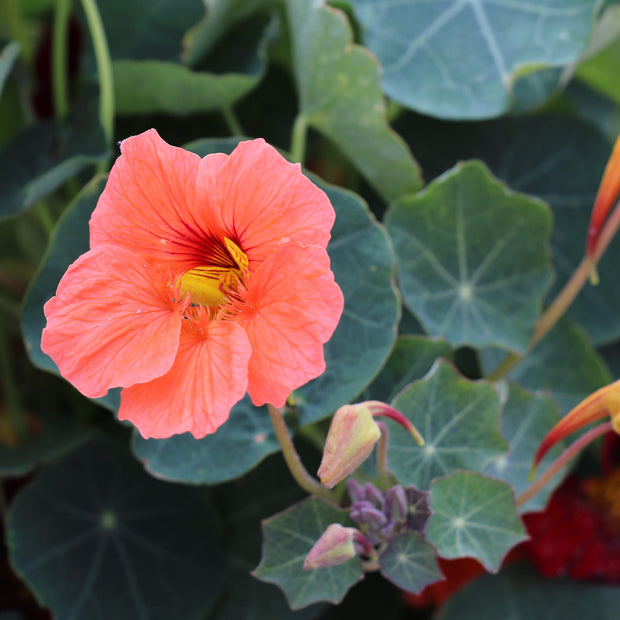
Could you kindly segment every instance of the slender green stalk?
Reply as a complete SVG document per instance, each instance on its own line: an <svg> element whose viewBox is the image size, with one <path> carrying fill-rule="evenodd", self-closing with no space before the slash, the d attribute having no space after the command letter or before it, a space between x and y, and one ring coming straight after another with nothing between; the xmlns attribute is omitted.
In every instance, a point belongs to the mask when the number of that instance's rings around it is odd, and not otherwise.
<svg viewBox="0 0 620 620"><path fill-rule="evenodd" d="M240 124L233 110L230 106L223 106L222 111L223 115L230 132L232 136L240 137L245 135L243 129Z"/></svg>
<svg viewBox="0 0 620 620"><path fill-rule="evenodd" d="M581 290L594 273L598 262L620 226L620 203L618 204L603 228L593 255L589 257L584 257L563 288L537 322L532 338L528 346L528 351L532 350L553 327L568 309ZM501 380L524 356L515 353L510 353L486 378L492 381Z"/></svg>
<svg viewBox="0 0 620 620"><path fill-rule="evenodd" d="M105 33L98 8L95 0L81 0L93 43L96 59L100 90L100 121L108 144L112 144L114 136L115 105L113 75L111 59ZM105 172L105 165L102 165L100 171Z"/></svg>
<svg viewBox="0 0 620 620"><path fill-rule="evenodd" d="M377 462L377 467L379 475L382 480L389 480L390 476L388 465L388 461L387 454L388 450L389 432L386 424L380 421L376 422L381 432L377 446L376 458Z"/></svg>
<svg viewBox="0 0 620 620"><path fill-rule="evenodd" d="M26 439L28 435L27 423L19 402L19 399L15 388L16 384L11 362L11 358L6 334L0 321L0 369L4 399L8 415L13 429L17 438L20 443Z"/></svg>
<svg viewBox="0 0 620 620"><path fill-rule="evenodd" d="M306 146L307 124L306 118L303 114L299 114L296 119L293 127L290 151L291 158L293 162L304 163Z"/></svg>
<svg viewBox="0 0 620 620"><path fill-rule="evenodd" d="M68 113L67 60L68 56L67 49L67 33L71 4L71 0L56 0L54 23L53 29L52 72L54 104L55 118L60 121L64 121Z"/></svg>
<svg viewBox="0 0 620 620"><path fill-rule="evenodd" d="M268 408L272 423L286 463L291 474L300 487L310 493L318 496L332 503L336 502L333 494L309 474L303 465L295 448L289 433L281 411L269 403Z"/></svg>
<svg viewBox="0 0 620 620"><path fill-rule="evenodd" d="M541 491L562 468L586 446L598 437L613 429L612 422L607 422L590 430L578 439L565 450L561 454L538 479L534 481L531 485L516 498L516 505L520 507Z"/></svg>

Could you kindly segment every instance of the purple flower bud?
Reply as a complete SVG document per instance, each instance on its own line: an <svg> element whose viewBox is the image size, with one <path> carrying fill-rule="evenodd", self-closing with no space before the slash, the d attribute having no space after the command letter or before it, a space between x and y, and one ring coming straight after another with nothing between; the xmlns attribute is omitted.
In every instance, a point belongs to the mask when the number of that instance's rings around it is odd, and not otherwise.
<svg viewBox="0 0 620 620"><path fill-rule="evenodd" d="M383 510L385 501L383 493L373 484L368 481L364 486L364 490L366 499L373 503L376 508Z"/></svg>
<svg viewBox="0 0 620 620"><path fill-rule="evenodd" d="M388 519L383 512L373 507L366 505L360 506L360 511L362 522L366 524L371 528L375 529L379 529L387 523Z"/></svg>
<svg viewBox="0 0 620 620"><path fill-rule="evenodd" d="M352 503L366 499L364 488L354 478L347 478L346 484L348 489L348 493Z"/></svg>
<svg viewBox="0 0 620 620"><path fill-rule="evenodd" d="M408 502L406 493L401 485L396 485L385 492L385 512L388 517L399 523L403 523L407 520L408 510Z"/></svg>

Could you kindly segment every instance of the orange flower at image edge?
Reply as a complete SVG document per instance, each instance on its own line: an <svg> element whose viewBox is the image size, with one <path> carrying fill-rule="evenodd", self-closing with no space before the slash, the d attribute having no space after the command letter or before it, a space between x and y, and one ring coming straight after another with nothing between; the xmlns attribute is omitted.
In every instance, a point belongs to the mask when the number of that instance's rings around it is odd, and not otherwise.
<svg viewBox="0 0 620 620"><path fill-rule="evenodd" d="M112 387L122 387L119 419L131 421L144 437L162 438L190 431L197 439L215 431L227 419L232 406L248 392L255 405L283 406L290 392L325 371L323 346L335 329L343 309L343 297L331 271L326 249L335 215L327 196L301 173L299 165L289 163L261 139L241 142L230 156L214 153L203 158L165 143L154 129L121 142L121 151L90 221L90 250L72 264L59 283L56 295L45 304L47 323L42 336L42 350L54 359L62 375L87 397L102 397Z"/></svg>

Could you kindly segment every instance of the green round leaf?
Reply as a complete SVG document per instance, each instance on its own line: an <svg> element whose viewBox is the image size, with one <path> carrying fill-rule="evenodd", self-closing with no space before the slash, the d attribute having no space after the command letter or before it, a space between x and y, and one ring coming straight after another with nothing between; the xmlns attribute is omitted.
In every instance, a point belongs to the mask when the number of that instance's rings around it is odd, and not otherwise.
<svg viewBox="0 0 620 620"><path fill-rule="evenodd" d="M319 601L340 602L350 587L363 577L360 561L357 557L337 566L303 571L303 561L315 543L331 523L351 524L345 511L337 509L319 499L310 498L270 518L263 521L263 558L253 573L258 579L274 583L284 591L292 608L296 609Z"/></svg>
<svg viewBox="0 0 620 620"><path fill-rule="evenodd" d="M229 419L217 432L197 440L189 433L179 434L166 439L144 439L138 433L134 433L132 449L137 457L144 462L145 468L158 478L200 484L212 484L235 478L256 466L266 456L280 449L266 407L254 407L247 396L232 409Z"/></svg>
<svg viewBox="0 0 620 620"><path fill-rule="evenodd" d="M56 618L112 618L119 619L176 618L202 620L214 602L222 585L222 566L224 562L218 543L218 532L212 512L201 490L158 482L145 474L140 466L124 451L112 444L100 440L87 444L63 460L47 468L17 496L10 508L8 520L8 545L12 564L41 600L50 607Z"/></svg>
<svg viewBox="0 0 620 620"><path fill-rule="evenodd" d="M544 115L482 123L442 123L406 116L398 129L411 140L426 173L431 177L439 174L459 160L475 157L484 160L493 172L514 190L536 196L548 203L553 213L553 228L550 241L552 260L557 276L547 295L548 300L553 299L568 280L584 255L586 233L596 191L612 147L602 134L589 123L576 117ZM616 267L620 260L620 239L614 239L598 265L600 286L586 285L568 310L568 315L587 331L596 345L617 340L620 335L620 280L616 276ZM601 121L605 114L599 102L590 114Z"/></svg>
<svg viewBox="0 0 620 620"><path fill-rule="evenodd" d="M512 87L518 75L534 67L567 65L574 62L588 44L598 6L597 0L572 0L560 3L555 0L539 0L535 3L499 2L488 0L445 0L441 2L376 0L350 0L361 24L364 43L376 54L383 66L383 86L387 95L408 107L426 114L443 118L481 119L497 116L507 111L512 103Z"/></svg>
<svg viewBox="0 0 620 620"><path fill-rule="evenodd" d="M567 620L579 620L590 619L611 620L617 616L620 605L620 589L614 585L595 584L565 579L545 579L529 565L522 564L505 567L499 575L484 575L450 598L437 616L437 620L496 620L500 618L509 618L513 620L556 620L560 618Z"/></svg>
<svg viewBox="0 0 620 620"><path fill-rule="evenodd" d="M472 472L459 471L434 481L430 490L430 505L432 512L427 525L426 536L429 542L436 546L440 556L450 559L464 557L472 557L480 561L487 570L493 572L498 570L504 557L511 548L528 537L523 525L516 511L513 492L506 483Z"/></svg>
<svg viewBox="0 0 620 620"><path fill-rule="evenodd" d="M544 294L551 278L548 252L546 246L551 224L550 213L544 204L526 196L513 193L495 179L479 161L457 165L417 195L402 199L391 207L386 217L386 225L396 251L401 288L405 302L432 336L443 336L454 347L465 344L477 347L493 344L517 351L524 351L528 345Z"/></svg>
<svg viewBox="0 0 620 620"><path fill-rule="evenodd" d="M533 482L529 479L535 454L542 439L560 419L557 408L549 397L538 394L530 394L514 383L502 384L507 393L502 408L500 423L501 432L508 442L509 453L492 459L483 468L482 473L504 481L511 485L517 495L522 492ZM562 469L543 490L519 508L521 513L543 510L553 490L562 480L566 469ZM544 472L553 460L558 457L565 446L561 441L544 459L537 470Z"/></svg>
<svg viewBox="0 0 620 620"><path fill-rule="evenodd" d="M383 576L403 590L416 594L422 591L426 586L441 580L444 578L437 561L437 551L416 532L407 532L397 536L391 540L387 547L381 554L379 558L380 571Z"/></svg>
<svg viewBox="0 0 620 620"><path fill-rule="evenodd" d="M500 404L498 395L490 384L483 382L472 382L460 376L450 363L439 360L425 378L413 383L399 394L392 404L413 423L425 439L425 446L419 447L403 428L390 422L388 464L400 484L426 489L434 478L461 468L481 471L490 458L501 456L506 452L506 444L499 431Z"/></svg>
<svg viewBox="0 0 620 620"><path fill-rule="evenodd" d="M299 94L301 119L329 138L348 156L375 189L388 201L421 188L422 182L419 168L404 142L387 124L386 109L379 82L380 69L377 60L362 47L352 44L352 34L345 17L340 11L324 6L324 1L287 0L287 11L293 51L293 66Z"/></svg>

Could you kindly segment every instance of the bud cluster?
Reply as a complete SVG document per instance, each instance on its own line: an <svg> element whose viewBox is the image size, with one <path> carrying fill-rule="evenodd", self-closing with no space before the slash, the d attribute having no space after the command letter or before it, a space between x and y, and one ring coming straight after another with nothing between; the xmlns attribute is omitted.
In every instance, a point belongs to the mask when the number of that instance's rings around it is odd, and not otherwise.
<svg viewBox="0 0 620 620"><path fill-rule="evenodd" d="M349 515L352 520L356 523L371 545L376 546L382 543L387 543L395 536L406 531L415 531L422 532L431 513L427 499L429 493L420 491L412 486L406 487L396 485L382 493L374 484L369 482L362 486L355 479L349 478L347 484L350 498L352 502Z"/></svg>

